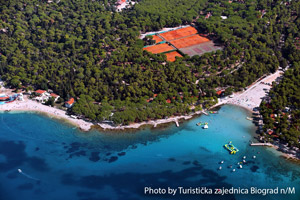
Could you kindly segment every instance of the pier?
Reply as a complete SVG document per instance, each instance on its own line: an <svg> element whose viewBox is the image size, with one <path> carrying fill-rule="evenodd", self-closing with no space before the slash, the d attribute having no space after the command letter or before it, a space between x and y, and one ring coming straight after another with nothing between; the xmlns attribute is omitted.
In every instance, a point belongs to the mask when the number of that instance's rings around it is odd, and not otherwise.
<svg viewBox="0 0 300 200"><path fill-rule="evenodd" d="M273 144L269 143L251 143L250 146L273 146Z"/></svg>
<svg viewBox="0 0 300 200"><path fill-rule="evenodd" d="M202 111L202 113L208 116L208 113L204 111Z"/></svg>
<svg viewBox="0 0 300 200"><path fill-rule="evenodd" d="M177 127L179 127L179 123L177 119L174 120L174 121Z"/></svg>

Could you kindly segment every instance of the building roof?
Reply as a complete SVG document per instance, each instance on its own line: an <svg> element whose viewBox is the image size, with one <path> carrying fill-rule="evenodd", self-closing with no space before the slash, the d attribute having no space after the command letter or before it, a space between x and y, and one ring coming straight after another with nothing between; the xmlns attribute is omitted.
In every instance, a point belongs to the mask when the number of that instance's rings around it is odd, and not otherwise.
<svg viewBox="0 0 300 200"><path fill-rule="evenodd" d="M167 98L166 103L171 103L171 101L172 100L168 99Z"/></svg>
<svg viewBox="0 0 300 200"><path fill-rule="evenodd" d="M74 102L74 98L70 98L66 103L67 104L72 105Z"/></svg>
<svg viewBox="0 0 300 200"><path fill-rule="evenodd" d="M117 4L121 4L126 3L126 0L118 0L117 3Z"/></svg>
<svg viewBox="0 0 300 200"><path fill-rule="evenodd" d="M46 92L45 90L39 90L41 89L37 90L36 89L35 93L42 94Z"/></svg>
<svg viewBox="0 0 300 200"><path fill-rule="evenodd" d="M216 92L217 95L221 95L223 91L224 90L220 90Z"/></svg>
<svg viewBox="0 0 300 200"><path fill-rule="evenodd" d="M50 95L55 98L59 97L60 96L54 93L51 93Z"/></svg>

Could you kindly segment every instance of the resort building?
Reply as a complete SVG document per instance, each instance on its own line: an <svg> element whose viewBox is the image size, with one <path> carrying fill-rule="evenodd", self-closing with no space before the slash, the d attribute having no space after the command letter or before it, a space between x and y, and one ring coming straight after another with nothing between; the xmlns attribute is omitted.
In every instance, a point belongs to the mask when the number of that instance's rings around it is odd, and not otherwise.
<svg viewBox="0 0 300 200"><path fill-rule="evenodd" d="M34 98L33 99L43 103L47 102L49 99L49 98L53 97L54 98L54 102L56 102L60 97L60 96L54 93L51 93L51 94L48 92L44 90L37 90L36 89L35 94L38 96Z"/></svg>
<svg viewBox="0 0 300 200"><path fill-rule="evenodd" d="M75 101L74 98L70 98L66 103L65 101L65 107L70 108L72 107Z"/></svg>
<svg viewBox="0 0 300 200"><path fill-rule="evenodd" d="M118 0L116 3L116 8L118 9L115 9L119 12L120 12L124 9L130 7L130 5L134 5L135 3L135 2L128 0Z"/></svg>
<svg viewBox="0 0 300 200"><path fill-rule="evenodd" d="M35 94L39 96L43 96L46 92L45 90L39 90L41 89L37 90L36 89Z"/></svg>
<svg viewBox="0 0 300 200"><path fill-rule="evenodd" d="M60 97L60 96L54 93L51 93L50 96L54 98L54 102L56 102Z"/></svg>
<svg viewBox="0 0 300 200"><path fill-rule="evenodd" d="M38 96L34 98L33 99L39 102L44 103L49 100L50 95L47 91L43 90L37 90L36 89L35 94Z"/></svg>

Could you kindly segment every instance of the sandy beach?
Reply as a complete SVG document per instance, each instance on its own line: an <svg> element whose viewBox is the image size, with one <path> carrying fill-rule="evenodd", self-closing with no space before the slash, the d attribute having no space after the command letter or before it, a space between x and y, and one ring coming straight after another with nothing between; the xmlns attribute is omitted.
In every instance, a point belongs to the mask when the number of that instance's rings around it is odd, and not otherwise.
<svg viewBox="0 0 300 200"><path fill-rule="evenodd" d="M279 77L284 73L278 70L273 74L271 74L261 80L254 83L245 91L238 93L234 93L232 98L227 97L219 100L220 101L209 109L226 104L230 104L240 106L252 112L254 108L259 106L262 100L262 98L266 96L266 92L270 90L272 82L276 80ZM58 119L62 119L74 125L79 128L83 131L89 131L94 124L86 121L82 119L75 119L66 114L66 111L56 108L44 105L35 101L31 100L25 95L24 97L24 101L15 101L11 103L7 103L0 106L0 112L10 111L27 112L33 112L42 113L47 115ZM101 128L105 130L118 130L135 129L139 128L144 125L151 125L155 127L160 124L162 124L174 122L179 127L179 120L183 119L186 120L191 119L195 115L203 114L207 114L205 109L202 111L198 111L193 114L173 117L170 117L166 119L162 119L154 120L138 123L133 123L129 125L123 126L115 126L105 123L97 123ZM281 152L283 156L289 159L298 159L296 155ZM13 94L13 93L10 89L2 88L0 93ZM278 150L279 146L272 144L273 148Z"/></svg>
<svg viewBox="0 0 300 200"><path fill-rule="evenodd" d="M72 118L68 115L66 115L66 112L62 110L52 107L44 105L35 101L28 99L25 95L24 101L16 101L11 103L7 103L3 105L0 105L0 111L4 112L5 111L9 110L10 111L22 111L37 112L45 114L51 117L54 117L58 119L63 119L72 124L80 128L81 130L86 131L90 130L90 129L93 124L80 119L76 119Z"/></svg>
<svg viewBox="0 0 300 200"><path fill-rule="evenodd" d="M209 109L225 104L231 104L243 107L247 109L252 112L254 108L259 106L263 98L266 94L266 90L270 90L271 86L265 83L271 83L281 76L282 72L278 71L251 85L247 90L240 93L235 93L233 98L218 99L220 101ZM76 119L72 118L64 111L59 109L44 105L35 101L28 99L27 96L24 96L25 101L14 101L16 102L0 105L0 111L10 110L11 111L23 111L40 112L59 119L63 119L75 125L84 131L88 131L94 124L90 122L87 122L81 119ZM133 123L129 125L123 126L115 126L105 123L97 123L103 129L119 130L130 129L135 129L140 127L144 125L152 125L155 127L160 124L163 124L173 122L179 127L179 120L184 119L184 120L191 119L195 115L205 113L205 109L204 111L198 111L190 115L187 115L172 117L165 119L153 120L145 122L137 123ZM9 89L2 90L3 93L12 93ZM261 83L264 82L264 84Z"/></svg>
<svg viewBox="0 0 300 200"><path fill-rule="evenodd" d="M242 92L233 94L233 98L226 97L225 99L219 99L219 103L213 106L219 106L225 104L231 104L243 107L252 112L254 108L259 106L264 96L265 97L266 96L266 92L268 92L271 88L272 82L276 80L278 77L282 76L283 72L278 70L273 74L271 74L261 80L256 82L253 84L246 90Z"/></svg>

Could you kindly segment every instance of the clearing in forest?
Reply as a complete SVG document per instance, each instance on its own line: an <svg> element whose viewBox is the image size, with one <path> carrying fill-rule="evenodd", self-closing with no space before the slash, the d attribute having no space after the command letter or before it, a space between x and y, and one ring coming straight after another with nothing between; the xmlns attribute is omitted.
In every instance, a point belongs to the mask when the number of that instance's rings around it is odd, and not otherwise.
<svg viewBox="0 0 300 200"><path fill-rule="evenodd" d="M174 51L172 52L164 54L167 56L167 60L171 62L174 62L176 59L176 57L184 57L176 51Z"/></svg>
<svg viewBox="0 0 300 200"><path fill-rule="evenodd" d="M155 43L159 43L163 41L159 36L155 35L152 36L153 38L154 41L155 39Z"/></svg>
<svg viewBox="0 0 300 200"><path fill-rule="evenodd" d="M171 44L175 46L178 49L192 46L198 44L206 42L209 42L210 40L204 37L202 37L199 35L195 35L187 37L186 37L179 39L178 39L171 41Z"/></svg>
<svg viewBox="0 0 300 200"><path fill-rule="evenodd" d="M194 27L188 26L190 27L187 27L171 31L159 34L161 35L159 36L162 36L166 41L170 41L172 40L181 38L192 35L197 34L198 32Z"/></svg>
<svg viewBox="0 0 300 200"><path fill-rule="evenodd" d="M186 54L190 56L201 55L207 52L210 52L223 49L221 48L223 47L215 45L212 41L205 37L200 36L197 30L191 26L180 28L174 30L163 32L159 32L155 34L151 34L156 43L151 46L144 47L143 49L155 54L160 53L165 53L167 56L167 60L174 63L176 56L181 57L183 56L180 54ZM173 52L168 52L172 50L177 50Z"/></svg>
<svg viewBox="0 0 300 200"><path fill-rule="evenodd" d="M174 48L166 43L162 43L164 44L159 44L146 47L144 47L144 50L146 50L154 54L161 53L169 51L174 50Z"/></svg>

